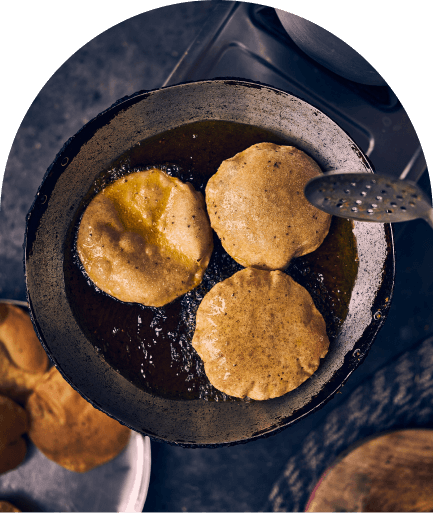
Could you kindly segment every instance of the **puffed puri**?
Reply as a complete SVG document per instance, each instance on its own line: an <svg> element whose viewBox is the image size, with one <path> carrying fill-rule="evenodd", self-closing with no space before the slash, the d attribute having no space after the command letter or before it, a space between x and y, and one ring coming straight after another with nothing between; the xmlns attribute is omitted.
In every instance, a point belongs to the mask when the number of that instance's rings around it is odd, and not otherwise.
<svg viewBox="0 0 433 513"><path fill-rule="evenodd" d="M315 306L308 291L283 272L248 268L240 271L212 288L204 298L198 309L192 345L203 360L206 374L212 385L219 390L231 396L242 398L247 397L257 400L265 400L281 396L295 389L305 381L317 370L329 347L325 321Z"/></svg>
<svg viewBox="0 0 433 513"><path fill-rule="evenodd" d="M77 240L77 251L86 272L95 285L108 294L124 302L133 302L156 307L163 306L196 287L201 282L213 249L213 239L203 195L190 184L168 175L157 168L145 171L138 171L127 175L110 184L93 198L84 213L80 223Z"/></svg>
<svg viewBox="0 0 433 513"><path fill-rule="evenodd" d="M245 267L252 267L271 270L282 270L287 267L291 259L312 252L320 246L329 231L331 216L311 205L305 197L303 191L308 181L322 173L318 164L304 152L292 146L282 146L265 142L254 145L222 163L218 170L209 180L206 189L206 203L211 225L218 235L224 248L232 258Z"/></svg>
<svg viewBox="0 0 433 513"><path fill-rule="evenodd" d="M32 392L37 383L41 380L49 364L47 356L33 329L29 314L15 305L0 303L0 393L12 399L20 404L24 404L27 398Z"/></svg>
<svg viewBox="0 0 433 513"><path fill-rule="evenodd" d="M28 418L25 410L11 399L7 397L0 395L0 474L13 469L19 465L25 458L27 451L27 444L22 436L28 431Z"/></svg>
<svg viewBox="0 0 433 513"><path fill-rule="evenodd" d="M15 512L19 513L22 511L8 501L6 501L0 500L0 512Z"/></svg>
<svg viewBox="0 0 433 513"><path fill-rule="evenodd" d="M52 367L38 384L27 402L26 409L30 419L29 437L35 445L46 457L69 470L81 473L86 472L109 461L119 454L127 445L130 439L130 429L120 423L94 407L67 383L56 368Z"/></svg>

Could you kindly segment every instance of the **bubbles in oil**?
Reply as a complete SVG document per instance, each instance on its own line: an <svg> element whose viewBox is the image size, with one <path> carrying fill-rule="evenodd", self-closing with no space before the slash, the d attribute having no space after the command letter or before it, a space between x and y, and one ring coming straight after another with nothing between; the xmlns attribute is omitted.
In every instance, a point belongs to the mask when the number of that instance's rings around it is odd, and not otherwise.
<svg viewBox="0 0 433 513"><path fill-rule="evenodd" d="M115 369L136 386L154 394L175 399L201 399L211 401L240 401L214 389L205 375L203 364L191 344L195 329L197 310L203 298L211 288L243 268L225 252L216 234L214 234L214 250L201 284L193 290L169 304L159 308L121 302L99 290L87 276L75 251L75 241L80 218L92 197L113 181L135 171L157 168L192 185L203 194L208 180L217 170L221 162L256 143L266 141L278 144L291 144L277 135L258 128L239 124L213 121L193 123L143 141L113 162L112 166L99 176L79 207L70 231L69 244L71 250L65 259L65 281L70 303L79 324L97 352ZM338 260L342 246L341 240L347 241L351 234L341 220L335 225L328 244L311 255L295 260L286 272L308 289L330 328L329 333L333 337L344 317L356 273L353 263L356 258L356 250Z"/></svg>

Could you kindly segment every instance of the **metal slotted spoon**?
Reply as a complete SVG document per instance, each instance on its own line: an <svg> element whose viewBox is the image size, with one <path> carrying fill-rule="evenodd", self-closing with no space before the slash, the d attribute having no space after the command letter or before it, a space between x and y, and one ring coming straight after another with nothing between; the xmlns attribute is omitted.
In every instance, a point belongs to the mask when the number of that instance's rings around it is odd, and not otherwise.
<svg viewBox="0 0 433 513"><path fill-rule="evenodd" d="M305 197L316 207L332 215L364 221L387 223L399 222L422 218L433 228L433 209L427 195L413 182L387 176L368 173L342 173L338 171L332 171L314 178L308 182L304 190Z"/></svg>

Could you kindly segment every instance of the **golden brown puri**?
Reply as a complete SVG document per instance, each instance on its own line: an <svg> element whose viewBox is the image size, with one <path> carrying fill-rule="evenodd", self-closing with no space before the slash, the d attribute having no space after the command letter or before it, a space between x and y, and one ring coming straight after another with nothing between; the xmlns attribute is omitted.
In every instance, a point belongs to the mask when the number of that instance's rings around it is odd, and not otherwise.
<svg viewBox="0 0 433 513"><path fill-rule="evenodd" d="M11 399L0 395L0 473L6 472L15 468L24 460L27 450L26 443L22 436L28 429L28 418L25 410Z"/></svg>
<svg viewBox="0 0 433 513"><path fill-rule="evenodd" d="M280 146L270 143L259 143L223 162L215 175L210 178L206 188L206 202L212 228L216 231L226 251L241 265L273 270L285 269L292 258L314 251L323 241L329 230L331 216L319 210L308 202L303 193L306 183L322 172L316 162L303 152L291 146Z"/></svg>
<svg viewBox="0 0 433 513"><path fill-rule="evenodd" d="M212 233L207 215L203 196L190 185L157 169L133 173L119 179L107 187L94 198L85 211L80 224L77 242L78 254L89 277L100 289L122 301L141 303L148 306L163 306L197 286L201 282L213 249Z"/></svg>
<svg viewBox="0 0 433 513"><path fill-rule="evenodd" d="M26 407L30 420L29 436L38 449L48 458L69 470L77 472L85 472L110 460L119 454L126 446L130 437L130 430L91 405L65 381L57 369L53 367L47 373L28 400Z"/></svg>
<svg viewBox="0 0 433 513"><path fill-rule="evenodd" d="M48 358L39 341L33 329L29 314L16 306L2 303L0 307L0 393L9 397L22 404L42 377L49 364Z"/></svg>
<svg viewBox="0 0 433 513"><path fill-rule="evenodd" d="M44 372L47 368L48 364L48 358L36 335L28 313L16 306L10 304L2 303L0 306L0 341L5 347L11 359L16 366L27 372L34 373Z"/></svg>
<svg viewBox="0 0 433 513"><path fill-rule="evenodd" d="M192 344L204 362L206 375L214 387L231 396L261 400L278 397L296 388L316 371L329 346L324 319L315 307L309 293L282 271L270 271L247 268L236 273L231 277L215 285L204 298L198 308L195 331Z"/></svg>
<svg viewBox="0 0 433 513"><path fill-rule="evenodd" d="M14 506L14 505L7 501L4 501L0 500L0 511L1 513L12 512L20 512L22 511Z"/></svg>

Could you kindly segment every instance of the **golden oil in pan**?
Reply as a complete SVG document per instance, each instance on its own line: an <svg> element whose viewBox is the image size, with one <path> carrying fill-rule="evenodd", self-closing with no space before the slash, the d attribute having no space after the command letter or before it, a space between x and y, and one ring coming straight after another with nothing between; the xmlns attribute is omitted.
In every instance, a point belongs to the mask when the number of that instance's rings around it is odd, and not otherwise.
<svg viewBox="0 0 433 513"><path fill-rule="evenodd" d="M121 302L99 290L87 277L76 254L75 241L80 218L92 197L107 184L129 172L152 167L158 167L192 185L203 194L208 180L217 170L222 161L259 142L272 142L276 144L291 144L274 133L253 126L221 121L204 121L185 125L145 140L118 158L115 163L96 179L94 186L83 199L70 231L65 258L65 279L68 298L78 323L99 354L114 368L136 386L156 395L177 399L202 399L216 401L240 401L214 389L208 381L201 361L190 343L194 334L196 311L204 295L217 283L229 277L242 268L223 249L218 237L214 232L214 251L202 282L198 287L169 304L159 308ZM317 307L325 319L331 344L347 314L350 297L357 273L356 243L350 221L333 218L329 234L320 248L313 253L294 260L286 271L310 292Z"/></svg>

